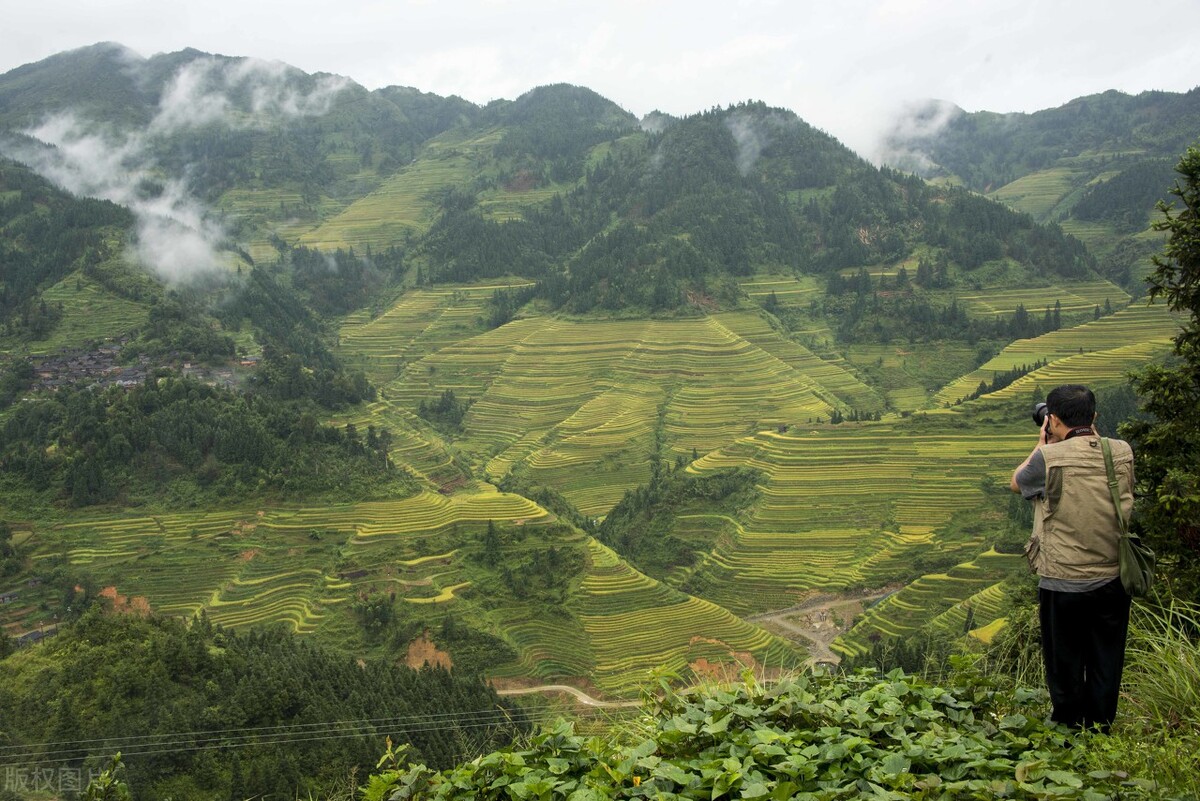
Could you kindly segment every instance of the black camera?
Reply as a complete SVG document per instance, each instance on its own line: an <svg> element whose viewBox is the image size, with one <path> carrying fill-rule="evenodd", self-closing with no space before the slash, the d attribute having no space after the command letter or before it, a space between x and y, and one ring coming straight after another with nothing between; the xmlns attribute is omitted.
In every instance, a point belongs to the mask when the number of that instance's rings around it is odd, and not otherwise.
<svg viewBox="0 0 1200 801"><path fill-rule="evenodd" d="M1048 413L1048 408L1046 402L1039 402L1035 404L1032 413L1032 418L1039 428L1044 427Z"/></svg>

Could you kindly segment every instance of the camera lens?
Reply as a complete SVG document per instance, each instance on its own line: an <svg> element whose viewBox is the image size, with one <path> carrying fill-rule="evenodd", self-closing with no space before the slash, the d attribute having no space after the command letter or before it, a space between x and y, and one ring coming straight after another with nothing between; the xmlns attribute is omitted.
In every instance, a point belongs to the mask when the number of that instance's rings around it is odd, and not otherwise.
<svg viewBox="0 0 1200 801"><path fill-rule="evenodd" d="M1032 418L1039 428L1043 427L1045 424L1046 418L1048 411L1046 402L1040 402L1034 405L1032 413Z"/></svg>

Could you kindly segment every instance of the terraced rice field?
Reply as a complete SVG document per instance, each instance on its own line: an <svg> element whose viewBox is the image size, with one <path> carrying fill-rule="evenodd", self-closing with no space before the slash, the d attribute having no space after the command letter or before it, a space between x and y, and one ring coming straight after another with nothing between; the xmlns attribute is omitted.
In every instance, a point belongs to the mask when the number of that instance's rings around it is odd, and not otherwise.
<svg viewBox="0 0 1200 801"><path fill-rule="evenodd" d="M970 562L957 565L944 573L930 574L922 577L871 607L852 629L833 643L832 649L846 656L866 653L875 634L891 639L909 636L925 628L963 634L970 608L973 629L983 628L999 617L1002 594L998 583L1007 575L1026 568L1022 555L1002 554L989 550Z"/></svg>
<svg viewBox="0 0 1200 801"><path fill-rule="evenodd" d="M756 275L749 279L740 281L739 286L751 299L761 304L766 302L770 295L774 293L777 303L782 306L808 305L810 301L823 297L823 288L819 280L812 276L776 275Z"/></svg>
<svg viewBox="0 0 1200 801"><path fill-rule="evenodd" d="M716 321L731 332L779 359L815 382L825 394L823 396L831 407L846 407L872 411L883 408L883 402L877 390L863 382L854 367L840 356L830 358L822 357L773 328L762 315L751 312L736 311L714 315Z"/></svg>
<svg viewBox="0 0 1200 801"><path fill-rule="evenodd" d="M373 575L386 569L393 572L402 597L413 603L444 603L469 585L455 569L445 567L455 556L438 552L436 558L405 562L404 554L436 547L447 531L466 526L481 530L489 520L535 524L551 519L545 511L524 497L478 488L451 497L425 491L406 499L314 508L284 508L162 515L80 518L71 522L36 526L34 533L35 560L65 556L71 564L85 566L99 581L114 583L122 595L146 597L152 610L165 614L191 616L203 609L213 621L232 627L283 622L301 634L317 630L332 608L353 598L354 583L327 572L339 553ZM371 561L373 553L387 564Z"/></svg>
<svg viewBox="0 0 1200 801"><path fill-rule="evenodd" d="M1128 304L1131 298L1122 288L1106 280L1067 283L1046 287L1025 287L992 289L956 295L958 300L964 304L968 313L977 316L1011 315L1020 304L1032 315L1041 315L1047 307L1053 309L1056 301L1060 303L1062 314L1092 313L1096 307L1103 309L1109 302L1113 307L1120 308Z"/></svg>
<svg viewBox="0 0 1200 801"><path fill-rule="evenodd" d="M827 417L833 405L880 407L883 402L842 363L825 361L773 331L762 316L749 312L717 315L697 320L577 321L560 318L524 319L440 350L408 366L403 380L385 389L388 399L411 407L448 389L474 401L463 423L465 436L457 446L494 481L516 469L562 491L586 514L604 514L625 491L647 480L656 430L660 427L667 458L715 449L757 429L800 424L818 417Z"/></svg>
<svg viewBox="0 0 1200 801"><path fill-rule="evenodd" d="M299 192L279 188L265 189L236 188L227 192L220 198L218 205L221 210L239 221L244 230L256 229L265 232L272 229L271 225L288 216L288 209L300 209L305 200ZM260 239L247 243L247 250L256 262L269 262L278 258L278 252L264 234ZM290 240L297 232L290 236L287 230L277 233Z"/></svg>
<svg viewBox="0 0 1200 801"><path fill-rule="evenodd" d="M62 320L55 328L48 339L30 343L28 352L34 355L42 355L84 347L86 343L106 339L142 326L148 318L148 307L113 294L87 277L77 273L69 276L45 291L43 296L48 304L62 303L65 312Z"/></svg>
<svg viewBox="0 0 1200 801"><path fill-rule="evenodd" d="M590 567L572 604L592 643L595 662L593 678L602 689L624 695L646 683L652 670L664 668L684 676L703 677L710 668L729 664L736 673L741 666L777 668L795 663L799 655L793 647L763 629L739 619L712 603L680 593L634 570L607 547L589 539Z"/></svg>
<svg viewBox="0 0 1200 801"><path fill-rule="evenodd" d="M1060 202L1076 188L1081 176L1081 171L1065 166L1059 166L1029 174L991 192L988 196L1013 208L1031 215L1036 219L1044 221Z"/></svg>
<svg viewBox="0 0 1200 801"><path fill-rule="evenodd" d="M527 190L517 190L513 191L499 190L484 193L479 199L479 207L486 217L494 220L505 221L521 219L526 208L549 201L557 194L562 194L571 190L573 186L560 184L548 184L543 186Z"/></svg>
<svg viewBox="0 0 1200 801"><path fill-rule="evenodd" d="M709 514L686 521L689 526L712 526L714 546L683 586L740 614L789 607L813 590L838 590L852 584L883 585L919 555L937 554L948 548L956 552L967 543L941 541L935 534L957 512L982 503L981 479L1005 480L1016 463L1028 453L1029 443L1026 433L961 433L947 414L943 434L904 430L900 421L792 433L761 432L702 457L687 469L699 473L727 467L753 467L764 473L760 499L738 519Z"/></svg>
<svg viewBox="0 0 1200 801"><path fill-rule="evenodd" d="M933 631L939 631L958 637L965 631L974 632L988 627L1003 615L1006 599L1003 581L988 586L933 618L928 624L927 628ZM1015 570L1019 570L1025 564L1018 560Z"/></svg>
<svg viewBox="0 0 1200 801"><path fill-rule="evenodd" d="M1161 304L1149 305L1139 302L1109 316L1067 329L1062 329L1034 338L1015 341L981 367L949 384L935 395L934 400L940 404L951 404L976 390L981 381L992 381L997 373L1048 359L1050 363L1002 391L1005 398L1021 391L1031 391L1035 385L1049 388L1073 381L1099 385L1115 383L1125 380L1126 373L1167 352L1179 326L1175 317Z"/></svg>
<svg viewBox="0 0 1200 801"><path fill-rule="evenodd" d="M451 490L470 481L470 476L454 458L444 441L409 410L398 405L390 399L385 388L377 400L331 421L339 427L352 422L361 433L373 426L379 431L386 429L393 439L388 455L394 464L404 468L436 490Z"/></svg>
<svg viewBox="0 0 1200 801"><path fill-rule="evenodd" d="M405 239L406 235L425 231L436 216L438 191L465 183L475 171L476 153L495 144L503 133L497 130L473 139L463 140L455 135L445 136L431 143L416 160L385 180L375 191L352 203L340 213L300 237L300 244L319 249L366 248L384 249Z"/></svg>
<svg viewBox="0 0 1200 801"><path fill-rule="evenodd" d="M384 313L372 318L367 309L348 316L343 322L339 335L341 353L348 361L364 371L376 384L384 384L401 376L407 362L479 333L482 329L481 320L487 303L497 290L531 285L527 280L515 279L476 285L443 285L433 288L414 289L406 293Z"/></svg>
<svg viewBox="0 0 1200 801"><path fill-rule="evenodd" d="M1061 226L1063 231L1081 240L1094 253L1098 256L1102 256L1124 237L1112 227L1102 223L1069 219L1062 222ZM1148 213L1147 218L1147 226L1151 222L1152 218Z"/></svg>
<svg viewBox="0 0 1200 801"><path fill-rule="evenodd" d="M929 408L931 391L960 376L963 372L971 370L976 362L976 349L968 345L940 344L937 348L892 343L894 344L856 344L846 348L846 358L859 371L869 375L875 386L886 395L890 411L912 411ZM872 407L854 407L870 411Z"/></svg>
<svg viewBox="0 0 1200 801"><path fill-rule="evenodd" d="M501 677L534 677L547 681L554 681L569 677L587 677L592 674L595 664L592 641L576 616L563 607L531 609L528 605L514 604L489 600L487 604L489 608L488 615L504 638L512 644L519 654L518 662L492 673ZM560 534L559 547L586 550L591 538L578 532ZM571 593L577 592L577 586L573 586Z"/></svg>

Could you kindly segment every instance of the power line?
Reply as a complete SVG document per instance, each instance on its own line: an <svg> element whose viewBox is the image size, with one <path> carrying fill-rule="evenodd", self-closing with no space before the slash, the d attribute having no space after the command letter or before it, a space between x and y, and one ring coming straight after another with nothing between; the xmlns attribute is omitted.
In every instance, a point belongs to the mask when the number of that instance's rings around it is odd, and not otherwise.
<svg viewBox="0 0 1200 801"><path fill-rule="evenodd" d="M169 735L178 739L169 742L152 735L135 738L98 739L40 744L49 745L104 743L103 751L120 751L123 758L138 758L170 753L186 753L199 751L339 740L360 737L381 737L389 733L378 731L344 731L337 728L346 725L390 725L385 722L409 720L409 724L394 723L396 734L409 735L440 731L458 731L494 727L506 722L515 722L505 709L464 712L465 718L453 719L453 713L434 715L442 720L422 720L410 718L387 718L334 722L323 724L302 724L309 730L291 731L276 731L254 739L247 735L219 738L206 737L212 732L192 732L197 737L187 738L188 733ZM34 755L31 751L21 755L11 751L0 758L31 757L33 761L20 764L11 762L0 764L0 768L58 765L80 760L82 755L58 756L78 749L62 749ZM543 705L524 715L524 722L540 725L558 718L549 705ZM321 733L310 728L319 725L335 727L332 731ZM263 729L278 729L282 727L261 727L241 730L257 733ZM602 711L587 709L585 717L599 716ZM123 747L113 742L127 742ZM6 746L11 750L21 746Z"/></svg>
<svg viewBox="0 0 1200 801"><path fill-rule="evenodd" d="M266 734L275 731L294 731L298 729L331 726L366 725L386 725L409 720L457 719L466 716L490 715L502 710L496 709L472 710L457 712L419 714L376 718L352 719L306 723L284 724L256 727L236 727L224 729L198 730L150 735L131 735L123 737L112 737L65 741L56 741L38 744L45 746L72 746L100 742L112 744L129 742L136 745L138 740L150 740L156 742L174 738L189 738L200 735L209 736L228 734L235 736L247 736L258 733ZM0 758L9 750L26 748L26 746L0 746ZM533 706L533 709L545 708L550 705ZM519 708L513 711L519 714L523 710Z"/></svg>

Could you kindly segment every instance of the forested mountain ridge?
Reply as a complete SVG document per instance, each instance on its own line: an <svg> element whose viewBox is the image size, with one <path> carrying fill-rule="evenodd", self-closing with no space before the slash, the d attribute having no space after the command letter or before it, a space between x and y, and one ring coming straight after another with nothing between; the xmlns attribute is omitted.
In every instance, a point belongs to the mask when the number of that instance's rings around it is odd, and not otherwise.
<svg viewBox="0 0 1200 801"><path fill-rule="evenodd" d="M1149 91L1133 96L1114 90L1073 100L1062 106L1030 113L967 112L950 103L935 101L916 106L894 124L893 132L881 143L886 161L900 163L906 155L915 159L907 164L926 176L953 175L974 191L987 193L1022 176L1047 167L1066 156L1077 156L1086 152L1120 154L1143 158L1175 158L1194 141L1200 126L1200 88L1184 93Z"/></svg>
<svg viewBox="0 0 1200 801"><path fill-rule="evenodd" d="M1136 294L1159 241L1148 230L1155 203L1168 199L1178 155L1195 142L1200 128L1200 88L1184 93L1149 91L1133 96L1114 90L1073 100L1060 107L1030 113L966 112L950 103L935 101L916 106L894 122L893 130L879 148L882 161L933 180L957 183L1026 212L1041 222L1056 222L1088 243L1106 275Z"/></svg>
<svg viewBox="0 0 1200 801"><path fill-rule="evenodd" d="M513 101L496 101L484 107L396 88L369 92L342 78L308 75L282 65L184 51L140 60L115 45L98 45L14 70L0 79L0 121L9 129L55 139L61 150L86 137L78 128L92 120L109 146L130 149L147 174L138 192L166 192L146 182L183 182L184 191L220 209L227 239L240 243L244 257L271 258L274 238L319 246L382 192L408 195L389 207L402 216L405 201L424 208L405 235L431 233L414 254L426 280L465 280L508 273L550 279L539 293L573 308L677 307L689 291L712 295L702 277L792 268L821 273L945 252L965 270L1007 255L1034 274L1083 275L1093 267L1051 230L1037 234L1038 248L1028 248L1026 224L988 210L984 242L963 235L965 228L981 229L978 203L875 168L787 111L753 103L670 122L661 133L641 132L634 117L589 90L565 85L540 87ZM403 244L395 237L382 241L376 227L338 231L337 242L360 250ZM87 94L55 91L63 71L91 68ZM469 152L466 168L443 172L433 188L424 173ZM76 127L62 131L46 120L69 114ZM1045 254L1042 265L1028 262L1031 250ZM447 193L431 207L428 190Z"/></svg>

